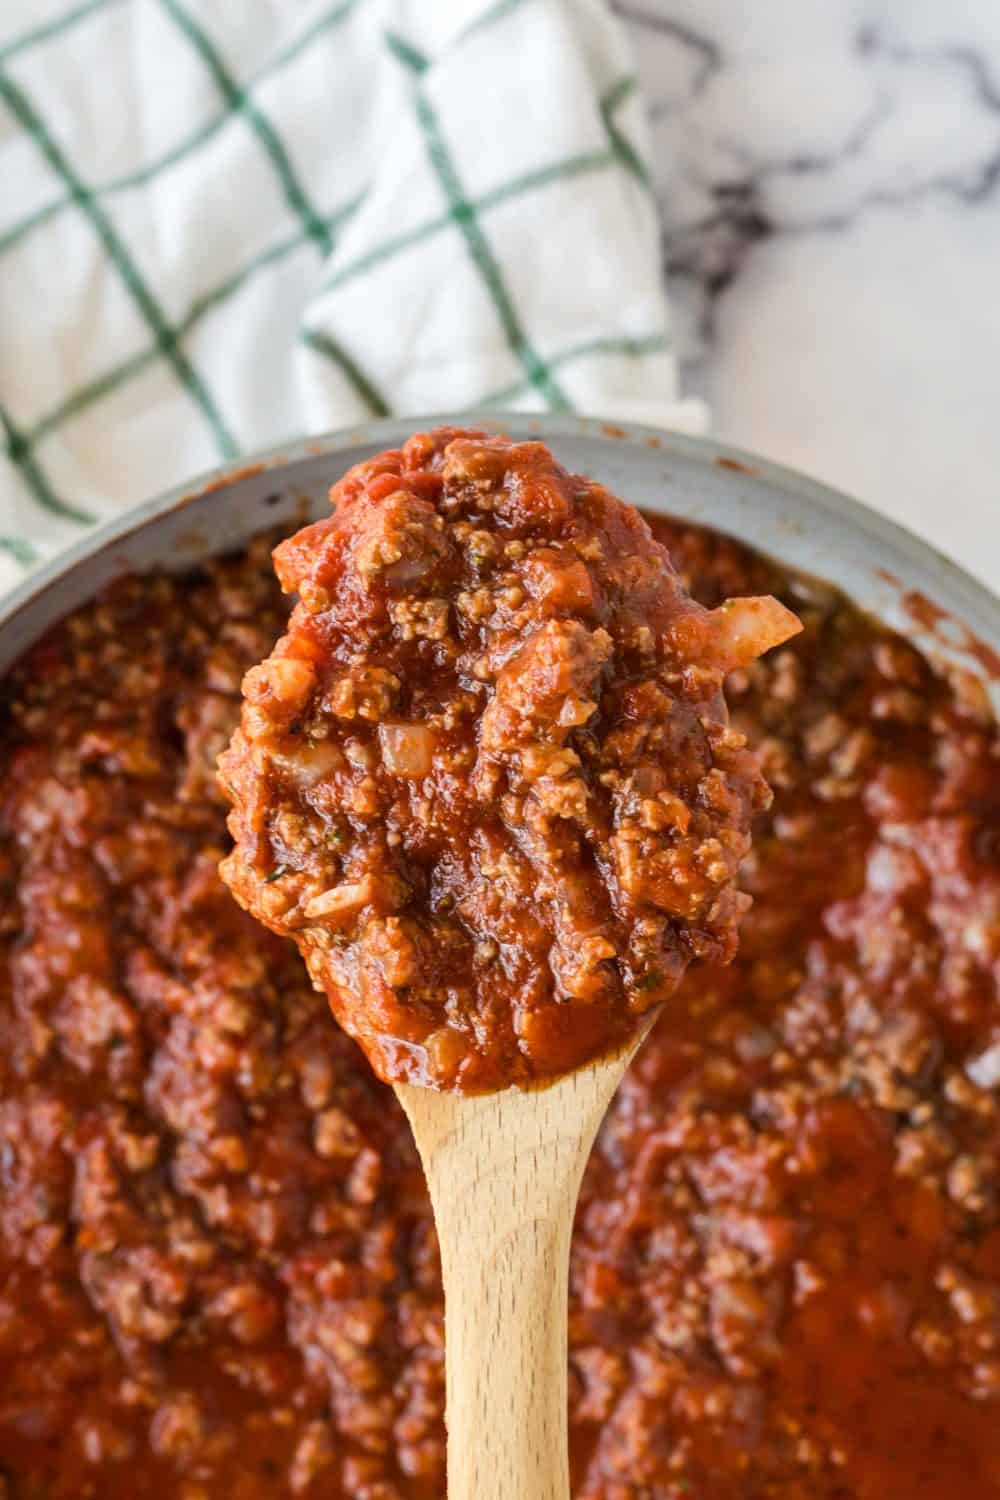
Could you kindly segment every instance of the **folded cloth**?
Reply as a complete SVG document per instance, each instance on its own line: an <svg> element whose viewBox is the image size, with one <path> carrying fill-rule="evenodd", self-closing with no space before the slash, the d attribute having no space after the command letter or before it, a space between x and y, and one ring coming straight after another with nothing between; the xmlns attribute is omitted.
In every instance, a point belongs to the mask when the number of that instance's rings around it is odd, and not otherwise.
<svg viewBox="0 0 1000 1500"><path fill-rule="evenodd" d="M83 528L194 474L263 446L375 416L483 407L573 411L697 428L699 403L678 401L641 107L623 34L601 0L82 0L2 0L0 25L0 587L78 536Z"/></svg>

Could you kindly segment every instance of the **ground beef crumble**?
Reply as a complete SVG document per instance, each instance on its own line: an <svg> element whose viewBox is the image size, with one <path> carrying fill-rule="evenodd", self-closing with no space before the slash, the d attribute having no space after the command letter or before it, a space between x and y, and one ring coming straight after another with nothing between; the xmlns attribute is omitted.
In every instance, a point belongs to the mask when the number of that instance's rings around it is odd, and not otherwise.
<svg viewBox="0 0 1000 1500"><path fill-rule="evenodd" d="M51 632L6 684L0 761L0 1495L5 1500L272 1500L440 1500L443 1488L443 1334L438 1256L426 1194L402 1114L310 986L294 949L235 908L215 870L227 843L212 762L238 719L240 678L280 632L285 616L264 544L195 578L125 582ZM735 963L686 981L625 1081L594 1150L581 1197L572 1258L570 1415L576 1500L990 1500L1000 1494L1000 1208L996 1199L1000 1082L1000 786L997 731L972 692L950 688L908 644L875 628L823 586L791 580L731 541L654 521L693 593L710 608L732 593L778 592L806 622L802 638L727 680L733 727L763 747L775 804L758 818L744 881L755 897Z"/></svg>
<svg viewBox="0 0 1000 1500"><path fill-rule="evenodd" d="M276 932L295 937L315 982L382 1078L471 1092L560 1074L630 1041L641 1016L670 997L692 960L730 960L746 899L735 887L753 813L770 799L745 737L728 727L721 689L726 670L796 633L799 622L774 598L730 600L711 613L689 598L639 513L590 479L567 473L544 445L442 428L356 466L332 490L333 515L285 541L274 556L281 585L299 596L286 635L245 680L242 723L220 764L236 844L222 871L237 900Z"/></svg>

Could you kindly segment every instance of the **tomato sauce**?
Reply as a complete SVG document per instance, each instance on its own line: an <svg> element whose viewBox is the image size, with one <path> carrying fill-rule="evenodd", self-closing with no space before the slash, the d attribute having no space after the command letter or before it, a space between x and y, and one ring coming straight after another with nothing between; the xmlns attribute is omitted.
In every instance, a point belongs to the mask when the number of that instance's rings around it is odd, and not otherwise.
<svg viewBox="0 0 1000 1500"><path fill-rule="evenodd" d="M285 628L286 612L264 541L193 576L126 580L55 628L6 681L0 755L0 1489L3 1500L272 1500L440 1500L444 1487L442 1294L437 1250L425 1187L402 1114L311 986L296 950L237 908L217 873L229 843L213 764L240 717L240 679ZM775 593L804 620L802 636L727 679L732 728L759 749L775 801L758 812L741 882L754 897L734 963L690 972L624 1082L598 1140L583 1185L571 1260L570 1422L575 1500L943 1500L1000 1497L1000 1216L997 1175L1000 1068L1000 786L997 729L968 683L953 688L909 644L868 621L831 589L787 574L738 544L688 526L652 520L688 588L710 610L733 594Z"/></svg>
<svg viewBox="0 0 1000 1500"><path fill-rule="evenodd" d="M799 631L795 617L774 598L732 600L709 612L684 593L668 556L636 511L592 480L566 472L542 444L443 428L354 467L331 491L335 514L288 539L275 553L278 577L299 600L274 651L246 676L241 724L220 764L236 847L221 871L238 900L276 933L294 937L315 982L382 1078L471 1093L550 1078L626 1045L649 1010L669 1000L690 963L731 959L746 899L736 887L752 816L770 797L745 738L728 727L721 691L725 671Z"/></svg>

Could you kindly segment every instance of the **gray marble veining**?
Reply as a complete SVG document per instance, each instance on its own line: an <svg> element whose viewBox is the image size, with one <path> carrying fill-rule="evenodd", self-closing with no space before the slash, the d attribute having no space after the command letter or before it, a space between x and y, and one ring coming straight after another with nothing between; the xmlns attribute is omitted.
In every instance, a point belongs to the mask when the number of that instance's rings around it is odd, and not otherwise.
<svg viewBox="0 0 1000 1500"><path fill-rule="evenodd" d="M710 398L718 434L812 472L859 495L920 532L996 587L1000 582L1000 2L993 0L765 0L615 0L629 29L651 117L654 177L664 216L664 256L687 387Z"/></svg>

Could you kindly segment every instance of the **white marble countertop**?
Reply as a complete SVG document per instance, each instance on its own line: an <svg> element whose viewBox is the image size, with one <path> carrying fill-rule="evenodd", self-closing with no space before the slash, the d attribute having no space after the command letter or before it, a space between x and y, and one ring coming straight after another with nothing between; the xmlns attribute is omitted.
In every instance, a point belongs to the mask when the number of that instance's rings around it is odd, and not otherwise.
<svg viewBox="0 0 1000 1500"><path fill-rule="evenodd" d="M629 26L652 120L656 182L664 214L664 251L687 390L709 397L715 434L831 482L899 519L997 588L1000 584L1000 0L655 0L617 0L616 9Z"/></svg>

